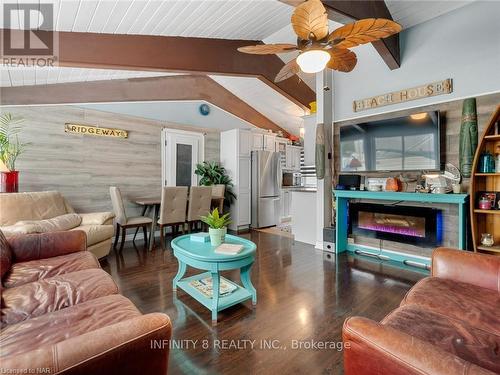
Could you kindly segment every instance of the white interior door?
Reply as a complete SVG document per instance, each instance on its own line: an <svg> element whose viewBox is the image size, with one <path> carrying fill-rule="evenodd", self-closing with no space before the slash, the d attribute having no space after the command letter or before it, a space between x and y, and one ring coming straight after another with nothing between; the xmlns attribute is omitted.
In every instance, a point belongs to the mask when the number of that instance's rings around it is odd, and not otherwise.
<svg viewBox="0 0 500 375"><path fill-rule="evenodd" d="M198 185L198 176L194 173L196 168L196 164L201 163L204 159L204 137L201 133L167 129L162 130L162 172L163 186L194 186Z"/></svg>

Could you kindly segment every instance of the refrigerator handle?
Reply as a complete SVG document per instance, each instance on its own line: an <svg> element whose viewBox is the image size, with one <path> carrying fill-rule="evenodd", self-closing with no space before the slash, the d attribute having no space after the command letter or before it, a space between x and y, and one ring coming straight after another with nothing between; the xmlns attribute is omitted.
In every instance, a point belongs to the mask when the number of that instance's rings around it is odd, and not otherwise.
<svg viewBox="0 0 500 375"><path fill-rule="evenodd" d="M282 187L282 170L281 165L280 154L278 154L278 159L277 176L277 185L279 190L281 191Z"/></svg>

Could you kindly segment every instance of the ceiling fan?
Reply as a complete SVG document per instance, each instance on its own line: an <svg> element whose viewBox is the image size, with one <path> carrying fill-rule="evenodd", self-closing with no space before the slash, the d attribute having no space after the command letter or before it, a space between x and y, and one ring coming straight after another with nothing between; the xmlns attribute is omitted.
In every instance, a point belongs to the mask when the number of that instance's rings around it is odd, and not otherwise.
<svg viewBox="0 0 500 375"><path fill-rule="evenodd" d="M276 54L300 51L300 55L286 64L275 77L275 82L280 82L296 74L301 70L306 73L315 73L321 71L326 67L343 72L349 72L353 70L357 62L356 54L347 48L373 42L400 32L402 28L398 23L387 19L363 19L336 29L329 34L327 12L320 0L308 0L295 8L291 18L291 23L294 31L297 35L297 45L291 44L269 44L239 47L238 51L250 54Z"/></svg>

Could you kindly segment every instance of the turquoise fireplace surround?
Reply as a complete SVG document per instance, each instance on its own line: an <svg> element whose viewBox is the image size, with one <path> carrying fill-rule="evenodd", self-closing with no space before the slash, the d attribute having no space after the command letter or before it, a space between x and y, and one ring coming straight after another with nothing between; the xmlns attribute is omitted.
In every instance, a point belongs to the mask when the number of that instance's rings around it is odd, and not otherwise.
<svg viewBox="0 0 500 375"><path fill-rule="evenodd" d="M426 257L385 249L381 249L364 245L349 243L348 238L348 201L356 199L374 200L384 202L418 202L431 204L454 204L458 205L458 248L466 251L467 206L469 202L469 194L433 194L402 192L377 192L342 190L333 190L336 206L336 252L341 253L347 251L358 254L370 256L383 260L388 260L398 262L408 266L413 266L421 268L430 268L431 259Z"/></svg>

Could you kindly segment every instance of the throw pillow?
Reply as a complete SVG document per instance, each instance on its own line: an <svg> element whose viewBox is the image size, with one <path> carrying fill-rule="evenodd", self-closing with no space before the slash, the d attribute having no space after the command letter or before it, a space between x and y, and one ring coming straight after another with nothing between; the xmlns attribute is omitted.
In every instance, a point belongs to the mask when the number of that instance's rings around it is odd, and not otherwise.
<svg viewBox="0 0 500 375"><path fill-rule="evenodd" d="M69 214L61 215L50 219L30 221L20 221L15 224L17 225L33 225L37 227L37 232L40 233L59 231L63 231L72 229L80 225L81 221L81 216L75 213L71 213Z"/></svg>

